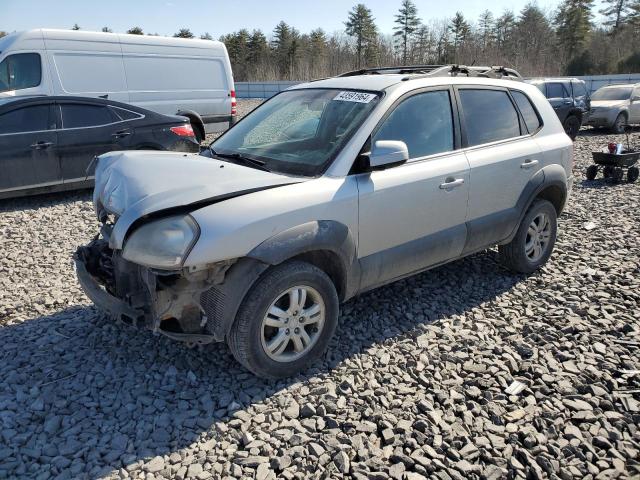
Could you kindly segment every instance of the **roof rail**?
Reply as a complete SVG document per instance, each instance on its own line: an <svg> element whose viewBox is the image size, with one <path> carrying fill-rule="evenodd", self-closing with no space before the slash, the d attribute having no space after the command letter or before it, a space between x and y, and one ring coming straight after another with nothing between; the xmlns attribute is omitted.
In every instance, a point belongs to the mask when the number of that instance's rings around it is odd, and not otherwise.
<svg viewBox="0 0 640 480"><path fill-rule="evenodd" d="M516 70L502 66L469 66L454 64L449 65L424 65L370 68L362 69L348 72L338 75L338 77L348 77L362 75L397 74L407 75L408 74L423 77L456 76L465 75L469 77L502 78L520 80L523 78ZM408 80L416 77L407 77L402 80Z"/></svg>

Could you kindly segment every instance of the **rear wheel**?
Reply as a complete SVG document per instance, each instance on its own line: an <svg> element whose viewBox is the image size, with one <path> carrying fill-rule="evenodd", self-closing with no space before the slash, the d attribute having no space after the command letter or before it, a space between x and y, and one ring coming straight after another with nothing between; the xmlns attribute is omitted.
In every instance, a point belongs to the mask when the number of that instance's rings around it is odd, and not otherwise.
<svg viewBox="0 0 640 480"><path fill-rule="evenodd" d="M569 137L573 140L576 138L580 128L580 121L577 116L571 115L566 119L564 123L564 127L565 131Z"/></svg>
<svg viewBox="0 0 640 480"><path fill-rule="evenodd" d="M627 119L625 114L624 113L620 113L616 118L611 128L612 133L619 134L625 133L624 132L624 127L627 123Z"/></svg>
<svg viewBox="0 0 640 480"><path fill-rule="evenodd" d="M552 253L555 243L557 231L557 214L554 206L548 200L536 199L530 207L524 217L513 240L508 244L499 246L499 250L501 262L510 270L520 273L532 273L545 264Z"/></svg>
<svg viewBox="0 0 640 480"><path fill-rule="evenodd" d="M598 170L598 166L596 165L591 165L587 168L586 172L586 176L587 180L593 180L596 178Z"/></svg>
<svg viewBox="0 0 640 480"><path fill-rule="evenodd" d="M293 261L276 266L264 274L251 289L242 303L228 337L228 344L234 356L239 362L256 375L267 378L282 378L295 375L317 360L326 349L337 325L339 306L338 296L331 280L322 270L305 262Z"/></svg>

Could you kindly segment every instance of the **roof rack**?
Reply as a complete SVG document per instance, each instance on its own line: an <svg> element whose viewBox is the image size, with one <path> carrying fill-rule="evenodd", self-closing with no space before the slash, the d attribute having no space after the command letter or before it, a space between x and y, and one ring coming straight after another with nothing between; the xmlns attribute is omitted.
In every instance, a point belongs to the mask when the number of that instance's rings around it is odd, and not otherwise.
<svg viewBox="0 0 640 480"><path fill-rule="evenodd" d="M362 75L397 74L407 75L408 74L423 77L458 76L465 75L469 77L504 78L518 80L522 80L522 77L516 70L502 66L469 66L453 64L451 65L423 65L373 68L363 69L347 72L337 76L340 77L348 77ZM407 77L402 80L408 80L416 77Z"/></svg>

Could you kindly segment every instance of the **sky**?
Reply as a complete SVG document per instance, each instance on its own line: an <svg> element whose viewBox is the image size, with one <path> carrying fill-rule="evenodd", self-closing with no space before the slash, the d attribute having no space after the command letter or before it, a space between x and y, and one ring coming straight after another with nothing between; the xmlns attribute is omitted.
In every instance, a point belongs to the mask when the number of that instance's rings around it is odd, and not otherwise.
<svg viewBox="0 0 640 480"><path fill-rule="evenodd" d="M161 35L171 35L181 28L189 28L196 36L208 31L214 38L243 28L251 29L258 28L269 36L278 22L282 19L304 33L320 27L329 33L343 30L348 11L358 2L365 3L372 11L381 32L392 33L394 18L401 0L182 0L0 0L0 29L8 32L42 27L51 28L71 28L75 22L84 30L99 30L106 25L116 32L123 32L133 26L139 26L147 33L157 33ZM494 0L490 2L469 0L414 0L420 16L426 21L432 18L452 17L456 11L461 11L468 19L475 20L484 9L489 8L496 16L508 7L517 13L530 0ZM552 11L560 0L538 0L538 5L546 11Z"/></svg>

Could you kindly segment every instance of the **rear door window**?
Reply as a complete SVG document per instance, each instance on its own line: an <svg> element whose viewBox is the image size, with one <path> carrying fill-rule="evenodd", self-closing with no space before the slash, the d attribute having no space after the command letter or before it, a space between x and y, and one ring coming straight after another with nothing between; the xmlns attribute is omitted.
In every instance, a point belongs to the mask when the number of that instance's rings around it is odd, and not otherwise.
<svg viewBox="0 0 640 480"><path fill-rule="evenodd" d="M62 122L63 129L73 128L92 127L104 125L115 122L117 120L107 106L97 105L75 104L61 104Z"/></svg>
<svg viewBox="0 0 640 480"><path fill-rule="evenodd" d="M373 141L384 140L402 141L407 145L410 159L418 158L454 150L454 136L451 104L449 91L442 91L432 91L413 95L398 105L389 116L374 136Z"/></svg>
<svg viewBox="0 0 640 480"><path fill-rule="evenodd" d="M564 84L560 83L547 83L547 90L546 97L550 99L553 98L566 98L570 97L569 91Z"/></svg>
<svg viewBox="0 0 640 480"><path fill-rule="evenodd" d="M0 64L0 92L30 88L39 86L41 82L42 71L40 55L36 53L21 53L7 56Z"/></svg>
<svg viewBox="0 0 640 480"><path fill-rule="evenodd" d="M0 115L0 134L19 133L25 133L48 130L49 122L49 105L35 105L16 109Z"/></svg>
<svg viewBox="0 0 640 480"><path fill-rule="evenodd" d="M581 82L572 82L573 89L574 91L574 95L577 97L582 97L587 95L586 89L584 84Z"/></svg>
<svg viewBox="0 0 640 480"><path fill-rule="evenodd" d="M529 133L535 132L541 125L539 117L533 105L528 97L523 92L511 90L511 93L519 109Z"/></svg>
<svg viewBox="0 0 640 480"><path fill-rule="evenodd" d="M462 113L466 130L468 146L474 146L521 136L519 119L518 114L507 92L503 91L483 89L460 89L459 91L462 107Z"/></svg>

